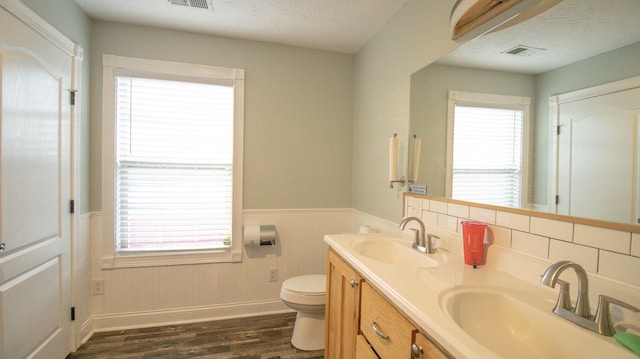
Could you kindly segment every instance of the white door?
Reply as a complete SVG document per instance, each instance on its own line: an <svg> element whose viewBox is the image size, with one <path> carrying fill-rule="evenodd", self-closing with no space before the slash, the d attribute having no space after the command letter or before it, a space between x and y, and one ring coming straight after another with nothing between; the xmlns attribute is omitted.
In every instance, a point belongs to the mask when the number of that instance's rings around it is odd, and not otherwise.
<svg viewBox="0 0 640 359"><path fill-rule="evenodd" d="M70 351L70 215L69 210L70 188L70 115L69 92L71 85L72 58L4 9L0 7L0 88L1 96L0 231L0 239L5 249L0 255L0 359L26 358L64 358Z"/></svg>
<svg viewBox="0 0 640 359"><path fill-rule="evenodd" d="M639 202L638 191L639 187L638 178L638 125L640 109L640 87L625 90L602 94L566 103L560 105L559 115L560 131L559 140L558 193L559 197L558 206L559 213L630 224L637 224Z"/></svg>

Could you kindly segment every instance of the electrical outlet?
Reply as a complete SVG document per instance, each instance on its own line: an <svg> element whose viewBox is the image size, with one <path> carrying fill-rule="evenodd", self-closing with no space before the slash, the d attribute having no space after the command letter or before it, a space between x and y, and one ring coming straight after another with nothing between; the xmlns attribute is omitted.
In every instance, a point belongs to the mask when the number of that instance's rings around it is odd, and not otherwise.
<svg viewBox="0 0 640 359"><path fill-rule="evenodd" d="M102 279L96 279L92 280L92 294L95 295L103 295L104 293L104 280Z"/></svg>
<svg viewBox="0 0 640 359"><path fill-rule="evenodd" d="M269 272L269 280L270 282L274 282L278 280L278 268L271 268Z"/></svg>

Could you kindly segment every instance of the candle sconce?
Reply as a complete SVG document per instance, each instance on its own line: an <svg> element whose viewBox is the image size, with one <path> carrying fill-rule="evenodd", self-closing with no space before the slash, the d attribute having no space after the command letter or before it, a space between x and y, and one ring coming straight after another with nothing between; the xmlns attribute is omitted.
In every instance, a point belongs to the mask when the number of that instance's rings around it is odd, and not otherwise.
<svg viewBox="0 0 640 359"><path fill-rule="evenodd" d="M403 188L406 183L406 179L403 175L399 180L398 178L398 155L399 157L398 148L398 138L397 133L394 133L393 137L390 138L389 147L389 176L390 188L393 188L394 183L400 183Z"/></svg>
<svg viewBox="0 0 640 359"><path fill-rule="evenodd" d="M390 137L389 152L389 180L390 184L389 188L394 188L394 183L398 183L403 187L407 184L412 184L417 181L420 157L421 139L417 138L417 135L412 135L413 140L412 165L411 167L412 171L410 177L407 170L407 176L401 176L398 180L398 160L399 156L398 149L398 140L397 133L395 133L391 139ZM407 166L408 168L409 161L406 161Z"/></svg>
<svg viewBox="0 0 640 359"><path fill-rule="evenodd" d="M409 178L408 183L412 184L417 182L418 178L418 174L420 161L421 145L421 139L416 136L418 135L414 134L412 135L413 141L413 151L410 158L412 158L411 172L411 176Z"/></svg>

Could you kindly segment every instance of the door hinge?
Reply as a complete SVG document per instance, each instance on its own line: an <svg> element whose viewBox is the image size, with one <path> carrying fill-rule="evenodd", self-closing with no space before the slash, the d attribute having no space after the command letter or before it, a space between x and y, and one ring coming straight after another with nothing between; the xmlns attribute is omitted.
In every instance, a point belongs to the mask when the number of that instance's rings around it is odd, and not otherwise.
<svg viewBox="0 0 640 359"><path fill-rule="evenodd" d="M75 307L71 307L70 313L71 315L71 321L75 321Z"/></svg>
<svg viewBox="0 0 640 359"><path fill-rule="evenodd" d="M74 106L76 103L76 93L79 91L75 90L71 90L70 93L70 105Z"/></svg>
<svg viewBox="0 0 640 359"><path fill-rule="evenodd" d="M557 135L560 135L561 129L561 125L558 125L557 128Z"/></svg>
<svg viewBox="0 0 640 359"><path fill-rule="evenodd" d="M559 197L557 194L555 197L555 204L558 205L559 203Z"/></svg>
<svg viewBox="0 0 640 359"><path fill-rule="evenodd" d="M75 202L74 200L70 200L69 203L69 209L71 214L74 214L75 212Z"/></svg>

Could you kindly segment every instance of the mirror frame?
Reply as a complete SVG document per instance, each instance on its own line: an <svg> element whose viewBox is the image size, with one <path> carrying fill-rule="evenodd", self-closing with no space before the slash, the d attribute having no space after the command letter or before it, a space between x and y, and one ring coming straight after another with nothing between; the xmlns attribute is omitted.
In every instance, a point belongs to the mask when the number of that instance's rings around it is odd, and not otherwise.
<svg viewBox="0 0 640 359"><path fill-rule="evenodd" d="M636 233L640 233L640 226L634 225L587 218L564 215L527 209L499 206L459 200L443 197L424 195L408 192L404 192L403 199L403 216L406 216L407 197L411 197L461 205L498 211L529 216L533 216L541 218L591 226L604 228L626 232Z"/></svg>

